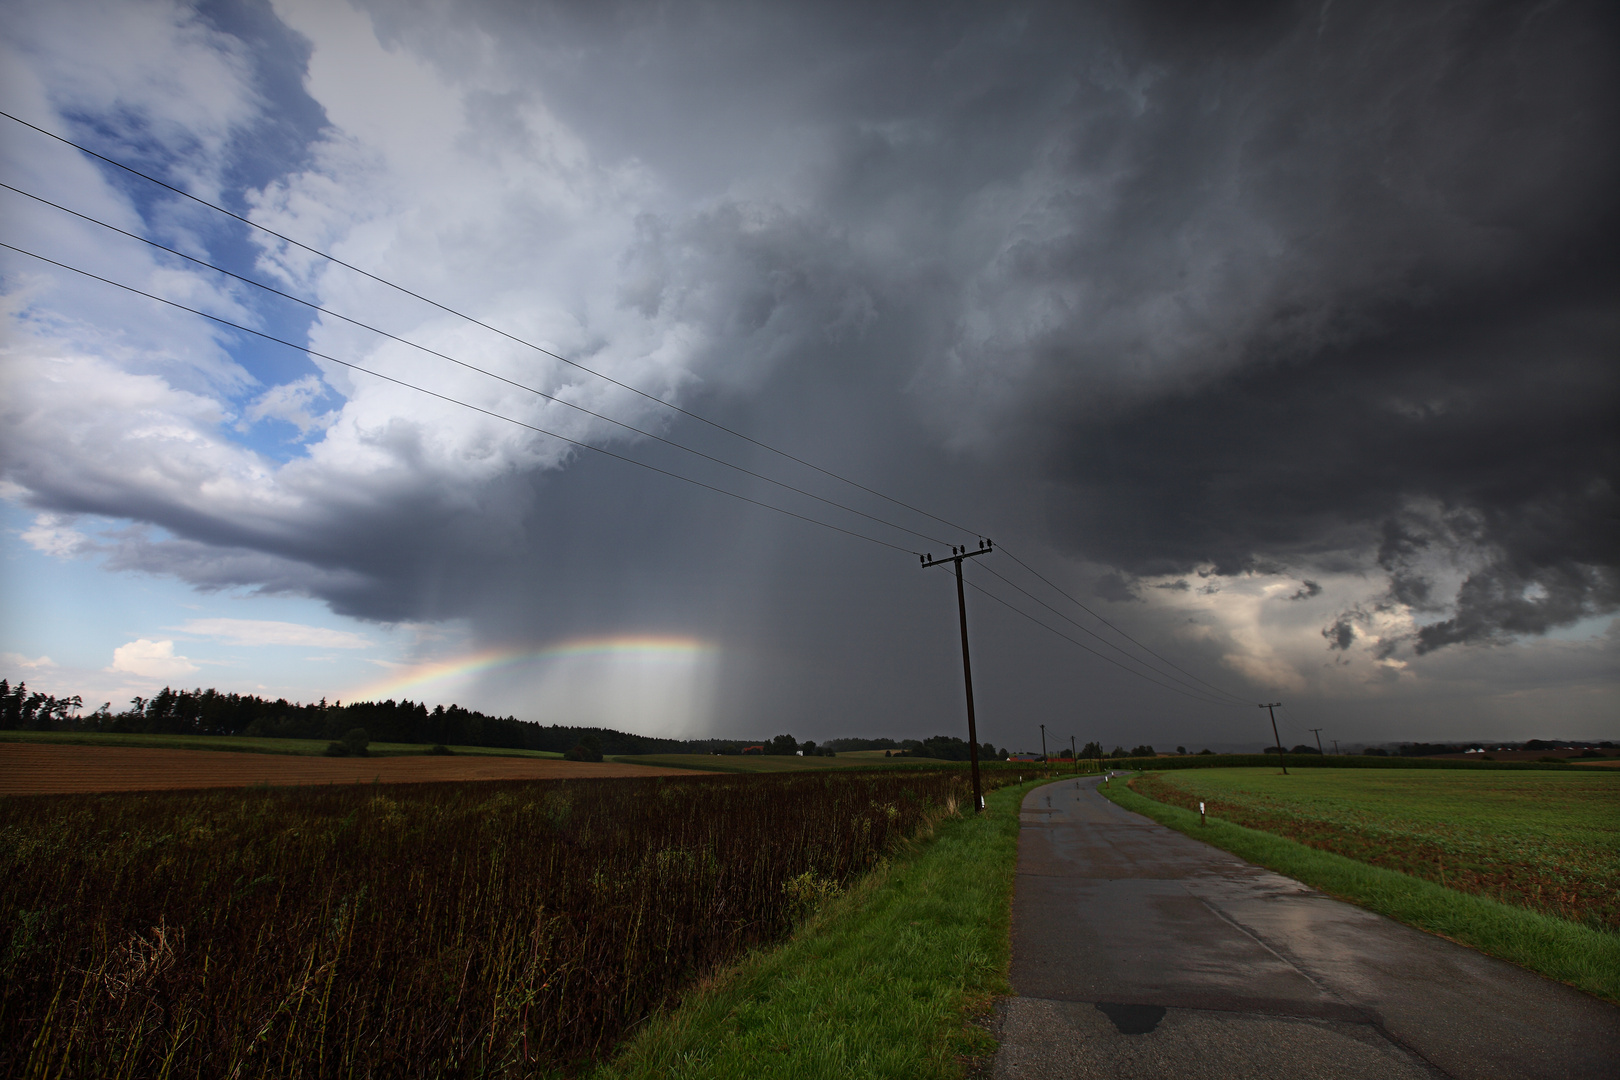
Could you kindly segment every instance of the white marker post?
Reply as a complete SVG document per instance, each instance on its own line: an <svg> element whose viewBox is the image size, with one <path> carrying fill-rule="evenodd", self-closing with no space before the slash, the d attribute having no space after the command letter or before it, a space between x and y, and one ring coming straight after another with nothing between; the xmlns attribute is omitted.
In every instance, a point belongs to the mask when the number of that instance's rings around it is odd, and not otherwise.
<svg viewBox="0 0 1620 1080"><path fill-rule="evenodd" d="M1199 809L1201 822L1201 826L1207 824L1205 817L1205 803L1201 800L1199 804Z"/></svg>

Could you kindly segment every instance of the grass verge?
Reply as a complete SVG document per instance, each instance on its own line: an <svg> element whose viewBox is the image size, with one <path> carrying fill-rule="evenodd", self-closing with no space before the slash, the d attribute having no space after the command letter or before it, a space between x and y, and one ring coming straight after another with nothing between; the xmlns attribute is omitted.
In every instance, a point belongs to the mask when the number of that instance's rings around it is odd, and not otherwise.
<svg viewBox="0 0 1620 1080"><path fill-rule="evenodd" d="M1122 785L1102 787L1102 793L1119 805L1246 860L1295 879L1335 897L1526 968L1620 1005L1620 935L1453 890L1400 872L1378 868L1280 837L1213 818L1203 827L1194 812L1152 800Z"/></svg>
<svg viewBox="0 0 1620 1080"><path fill-rule="evenodd" d="M709 1078L955 1077L963 1074L967 1062L994 1052L994 1038L973 1020L987 1015L994 996L1008 993L1009 923L1021 798L1038 780L989 793L986 814L946 820L935 833L865 877L847 893L828 902L784 945L751 956L688 994L679 1008L650 1018L616 1058L593 1073L594 1080L641 1080L656 1077Z"/></svg>

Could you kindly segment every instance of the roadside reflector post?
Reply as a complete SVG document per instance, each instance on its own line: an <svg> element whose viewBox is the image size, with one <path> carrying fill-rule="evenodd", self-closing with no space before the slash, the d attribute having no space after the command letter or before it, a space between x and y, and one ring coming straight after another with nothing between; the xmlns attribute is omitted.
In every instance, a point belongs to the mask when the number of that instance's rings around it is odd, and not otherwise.
<svg viewBox="0 0 1620 1080"><path fill-rule="evenodd" d="M1205 803L1201 800L1199 803L1199 809L1201 822L1201 826L1207 824L1205 817Z"/></svg>

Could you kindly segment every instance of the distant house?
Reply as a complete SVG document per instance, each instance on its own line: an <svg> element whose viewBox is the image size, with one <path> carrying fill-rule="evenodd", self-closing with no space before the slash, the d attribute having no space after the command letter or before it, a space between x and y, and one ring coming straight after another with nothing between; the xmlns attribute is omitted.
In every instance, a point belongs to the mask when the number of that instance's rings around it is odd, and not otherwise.
<svg viewBox="0 0 1620 1080"><path fill-rule="evenodd" d="M745 755L748 754L764 754L765 750L764 746L760 745L744 747L740 752Z"/></svg>

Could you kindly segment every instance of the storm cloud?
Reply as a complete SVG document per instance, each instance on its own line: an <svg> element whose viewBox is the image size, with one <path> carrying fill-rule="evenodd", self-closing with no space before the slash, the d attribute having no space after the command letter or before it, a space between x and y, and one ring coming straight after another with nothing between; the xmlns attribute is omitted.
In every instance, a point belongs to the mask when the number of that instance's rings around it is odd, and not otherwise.
<svg viewBox="0 0 1620 1080"><path fill-rule="evenodd" d="M1535 638L1620 609L1616 439L1620 276L1618 17L1604 4L732 5L243 3L199 10L153 3L137 15L149 57L110 60L93 80L51 5L18 5L7 105L559 355L1050 560L1044 566L1219 683L1324 694L1354 654L1365 682L1409 677L1434 656ZM920 643L919 589L876 569L889 554L409 390L98 292L18 256L6 259L10 354L1 449L9 498L43 515L35 549L192 584L316 597L343 615L389 623L467 620L480 642L512 642L646 625L749 645L718 698L736 716L785 707L789 716L938 715L952 707L947 665ZM568 401L895 523L898 529L760 481L330 318L286 309L245 287L8 201L20 241L534 426L899 545L902 553L975 540L285 244L235 227L10 128L6 182L73 195L85 209ZM1015 634L1005 648L1006 686L1037 680L1051 656ZM1045 709L1069 693L1018 690L1008 701Z"/></svg>

